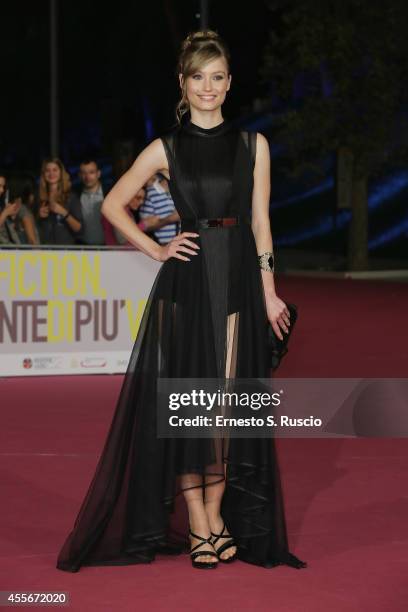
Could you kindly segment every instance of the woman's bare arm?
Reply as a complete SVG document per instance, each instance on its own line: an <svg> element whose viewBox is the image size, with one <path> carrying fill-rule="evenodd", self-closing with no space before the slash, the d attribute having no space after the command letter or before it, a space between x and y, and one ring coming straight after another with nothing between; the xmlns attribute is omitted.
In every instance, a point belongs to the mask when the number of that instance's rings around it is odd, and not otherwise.
<svg viewBox="0 0 408 612"><path fill-rule="evenodd" d="M270 223L269 211L270 193L270 162L269 145L266 139L262 134L258 133L256 147L256 160L254 172L254 185L252 199L252 228L256 241L258 256L268 251L273 252L273 244ZM262 270L262 276L264 284L265 293L272 296L276 294L274 280L274 274L266 271Z"/></svg>
<svg viewBox="0 0 408 612"><path fill-rule="evenodd" d="M270 191L270 158L269 145L267 140L262 134L258 133L256 147L256 160L254 172L254 183L252 199L252 222L251 224L256 243L258 256L266 252L273 252L273 245L269 213ZM282 335L279 326L286 332L289 324L289 312L283 301L277 296L273 272L261 270L266 303L268 314L268 318L271 322L274 330L278 337L282 339Z"/></svg>
<svg viewBox="0 0 408 612"><path fill-rule="evenodd" d="M70 214L66 217L66 221L69 226L73 232L78 233L81 229L82 225L80 221L79 221L74 217L72 213L68 213Z"/></svg>
<svg viewBox="0 0 408 612"><path fill-rule="evenodd" d="M162 247L138 228L136 223L128 214L125 209L130 200L134 197L152 175L163 170L168 174L168 162L161 139L157 138L148 145L138 156L130 168L116 183L107 195L102 205L101 212L128 241L147 255L158 261L162 261Z"/></svg>
<svg viewBox="0 0 408 612"><path fill-rule="evenodd" d="M23 217L22 222L27 238L29 244L34 245L35 245L39 244L35 233L34 219L32 215L28 214Z"/></svg>

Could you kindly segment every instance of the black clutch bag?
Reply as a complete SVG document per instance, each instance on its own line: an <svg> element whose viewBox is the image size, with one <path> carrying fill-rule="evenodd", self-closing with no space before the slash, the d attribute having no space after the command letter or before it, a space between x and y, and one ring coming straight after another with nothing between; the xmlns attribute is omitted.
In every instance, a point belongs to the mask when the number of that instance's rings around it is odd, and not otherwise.
<svg viewBox="0 0 408 612"><path fill-rule="evenodd" d="M297 307L293 304L287 303L286 305L290 313L290 326L288 326L288 334L280 328L283 336L283 340L280 340L274 331L269 321L268 322L268 336L267 343L268 359L272 370L275 370L279 365L283 357L288 351L287 346L298 316Z"/></svg>

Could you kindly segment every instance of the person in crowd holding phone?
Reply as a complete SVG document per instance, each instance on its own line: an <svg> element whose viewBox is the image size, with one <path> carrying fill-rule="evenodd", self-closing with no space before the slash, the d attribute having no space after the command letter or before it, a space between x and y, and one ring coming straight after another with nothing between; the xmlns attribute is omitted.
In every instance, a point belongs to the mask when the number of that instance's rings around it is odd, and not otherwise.
<svg viewBox="0 0 408 612"><path fill-rule="evenodd" d="M8 182L4 173L0 173L0 244L30 244L35 245L39 244L39 239L33 216L30 211L24 203L25 197L25 182L17 177L13 178Z"/></svg>

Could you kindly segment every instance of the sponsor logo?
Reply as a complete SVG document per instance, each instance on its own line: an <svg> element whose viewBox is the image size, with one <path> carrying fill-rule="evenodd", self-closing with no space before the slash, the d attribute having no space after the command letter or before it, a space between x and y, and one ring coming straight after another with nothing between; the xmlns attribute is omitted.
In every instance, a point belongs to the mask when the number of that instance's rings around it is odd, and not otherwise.
<svg viewBox="0 0 408 612"><path fill-rule="evenodd" d="M83 368L101 368L106 366L107 365L107 361L105 358L101 357L88 357L86 358L81 360L79 365Z"/></svg>
<svg viewBox="0 0 408 612"><path fill-rule="evenodd" d="M23 367L24 369L28 369L32 368L33 363L31 358L24 358L23 361Z"/></svg>
<svg viewBox="0 0 408 612"><path fill-rule="evenodd" d="M116 364L118 367L122 367L126 368L128 364L128 360L126 359L118 359L116 363Z"/></svg>
<svg viewBox="0 0 408 612"><path fill-rule="evenodd" d="M38 370L51 369L58 369L62 368L63 360L62 356L54 356L56 357L48 356L38 356L33 358L33 368Z"/></svg>

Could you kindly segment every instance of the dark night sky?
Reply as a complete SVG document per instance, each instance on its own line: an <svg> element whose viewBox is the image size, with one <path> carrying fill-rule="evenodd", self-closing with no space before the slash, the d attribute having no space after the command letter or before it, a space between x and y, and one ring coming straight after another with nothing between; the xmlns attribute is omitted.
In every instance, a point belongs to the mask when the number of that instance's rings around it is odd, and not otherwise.
<svg viewBox="0 0 408 612"><path fill-rule="evenodd" d="M69 169L87 156L95 156L101 161L112 162L114 150L113 143L119 139L132 141L135 145L126 161L146 144L146 119L150 120L152 127L151 137L160 135L175 122L174 110L179 96L176 63L180 43L189 32L200 28L197 16L199 0L101 0L59 0L59 52L60 156ZM2 4L2 83L0 109L0 167L8 172L28 170L38 176L42 157L49 156L49 46L49 0L15 0ZM210 0L210 27L217 30L229 45L232 56L232 87L223 110L226 117L233 118L250 111L254 98L265 93L265 87L261 84L259 71L269 31L282 27L273 21L265 0L238 2L234 0ZM283 186L285 194L304 189L283 179L279 182L278 161L274 160L274 197L279 197L279 184ZM316 205L316 198L310 198L311 211L302 205L309 224ZM323 204L329 209L333 200L333 191L327 191ZM400 202L396 203L398 220L405 201L402 193Z"/></svg>
<svg viewBox="0 0 408 612"><path fill-rule="evenodd" d="M143 146L145 138L145 116L150 116L156 135L174 122L174 107L178 98L178 88L175 73L179 44L188 32L199 27L196 15L200 3L196 0L167 0L98 2L91 0L77 2L59 0L59 82L61 141L61 156L67 163L76 161L86 154L111 155L112 136L134 139ZM49 153L49 0L22 1L16 0L3 11L2 43L3 51L3 93L0 106L1 125L0 146L0 162L4 166L29 167L35 171L41 157ZM210 4L210 25L226 39L232 54L233 86L224 112L230 117L251 106L252 99L261 92L258 71L269 25L265 0L254 0L249 3L213 0Z"/></svg>

